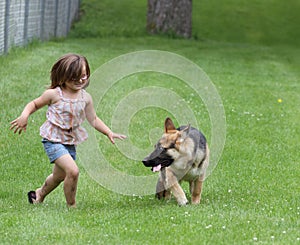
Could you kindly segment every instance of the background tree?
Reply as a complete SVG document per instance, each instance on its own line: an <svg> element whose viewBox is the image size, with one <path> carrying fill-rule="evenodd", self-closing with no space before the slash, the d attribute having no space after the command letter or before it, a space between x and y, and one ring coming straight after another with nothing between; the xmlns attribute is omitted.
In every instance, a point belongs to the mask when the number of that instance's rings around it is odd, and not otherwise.
<svg viewBox="0 0 300 245"><path fill-rule="evenodd" d="M186 38L190 38L192 34L192 0L148 0L147 24L147 28L148 32L153 33L167 33L172 35L181 36Z"/></svg>

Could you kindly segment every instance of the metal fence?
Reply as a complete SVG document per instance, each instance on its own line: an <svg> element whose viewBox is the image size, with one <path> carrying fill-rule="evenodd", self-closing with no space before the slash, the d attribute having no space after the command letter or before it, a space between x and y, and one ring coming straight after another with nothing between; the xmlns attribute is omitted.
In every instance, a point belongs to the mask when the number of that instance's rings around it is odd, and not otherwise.
<svg viewBox="0 0 300 245"><path fill-rule="evenodd" d="M12 46L20 46L25 45L29 42L34 39L47 40L53 37L65 37L69 31L73 21L78 18L80 4L80 0L0 0L0 55L7 53Z"/></svg>

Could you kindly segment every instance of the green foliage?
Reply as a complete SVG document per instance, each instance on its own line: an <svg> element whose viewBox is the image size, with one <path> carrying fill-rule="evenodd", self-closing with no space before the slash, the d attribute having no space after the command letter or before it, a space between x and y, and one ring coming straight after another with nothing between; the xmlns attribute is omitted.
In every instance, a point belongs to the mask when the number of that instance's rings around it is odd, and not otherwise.
<svg viewBox="0 0 300 245"><path fill-rule="evenodd" d="M85 39L73 38L86 29L77 22L71 38L43 43L36 42L25 48L14 48L8 55L0 57L0 89L1 93L0 150L0 187L0 230L1 244L253 244L298 244L300 239L299 168L299 137L300 51L298 47L284 45L266 46L255 44L230 43L223 33L221 39L211 37L220 30L217 24L213 26L205 39L189 40L142 36L123 38L119 28L114 34L93 35L86 32ZM18 136L9 131L9 122L19 115L27 102L40 95L49 83L50 68L59 56L68 52L80 53L88 57L92 72L111 59L128 52L150 49L165 50L182 55L199 65L210 77L221 96L226 113L227 131L226 145L217 167L205 182L201 205L197 206L178 207L173 198L170 202L158 201L152 196L124 196L107 190L90 178L79 159L78 164L81 171L78 188L77 209L71 211L66 208L62 185L47 197L44 204L35 206L28 204L26 195L28 191L41 185L52 169L43 151L38 129L45 119L45 108L31 115L26 134ZM197 119L202 122L201 128L209 137L210 133L209 116L200 98L190 99L191 90L184 83L166 75L151 73L141 73L122 79L107 94L97 110L98 115L106 122L110 122L112 111L121 99L135 89L145 86L164 86L174 89L197 113ZM131 143L146 148L150 143L143 135L152 127L161 127L167 111L153 108L148 108L134 115L129 131ZM154 175L140 163L118 154L115 147L108 142L107 138L100 135L99 145L119 170L135 175ZM125 17L121 10L116 8L120 2L123 10L135 8L129 1L94 1L93 8L86 8L91 1L83 1L85 12L97 19L94 9L107 7ZM127 26L130 33L132 22L124 19L120 25ZM274 1L263 1L271 6L264 11L271 11ZM87 28L87 17L86 13L81 19ZM140 1L135 1L137 9L142 9ZM116 14L111 14L112 22L117 20ZM272 40L273 30L268 30L271 36L268 40ZM281 43L293 43L292 39ZM110 22L107 14L104 21ZM243 41L247 39L237 39L231 41ZM228 42L208 41L212 39ZM142 27L140 19L136 23Z"/></svg>

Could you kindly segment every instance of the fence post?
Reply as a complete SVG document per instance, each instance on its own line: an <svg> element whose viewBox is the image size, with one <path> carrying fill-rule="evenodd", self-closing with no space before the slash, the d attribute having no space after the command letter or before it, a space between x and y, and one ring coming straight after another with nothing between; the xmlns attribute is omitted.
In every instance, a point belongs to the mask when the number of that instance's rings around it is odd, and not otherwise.
<svg viewBox="0 0 300 245"><path fill-rule="evenodd" d="M41 15L40 30L40 38L43 42L44 38L44 26L45 10L45 0L40 0L41 2L41 7L40 12L41 10Z"/></svg>
<svg viewBox="0 0 300 245"><path fill-rule="evenodd" d="M4 32L4 52L5 54L8 52L9 46L8 48L9 31L9 25L10 9L10 0L6 0L5 3L5 15Z"/></svg>
<svg viewBox="0 0 300 245"><path fill-rule="evenodd" d="M70 24L71 20L70 22L71 18L71 0L69 0L68 3L67 18L66 31L66 35L70 30L71 22Z"/></svg>
<svg viewBox="0 0 300 245"><path fill-rule="evenodd" d="M25 12L24 27L24 31L23 44L25 44L26 45L28 41L28 25L29 9L29 0L25 0Z"/></svg>
<svg viewBox="0 0 300 245"><path fill-rule="evenodd" d="M57 37L58 23L58 14L59 0L56 0L55 3L55 21L54 32L54 36Z"/></svg>

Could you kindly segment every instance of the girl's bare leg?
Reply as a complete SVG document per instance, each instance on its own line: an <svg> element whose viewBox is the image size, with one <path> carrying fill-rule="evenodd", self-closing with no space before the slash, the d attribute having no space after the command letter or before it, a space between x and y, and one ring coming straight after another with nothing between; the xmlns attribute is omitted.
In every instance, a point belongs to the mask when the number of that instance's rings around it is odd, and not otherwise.
<svg viewBox="0 0 300 245"><path fill-rule="evenodd" d="M53 172L46 178L45 182L41 187L36 190L36 201L35 199L34 203L39 203L43 202L45 197L52 191L64 180L65 176L65 172L59 166L55 164L53 168Z"/></svg>
<svg viewBox="0 0 300 245"><path fill-rule="evenodd" d="M75 162L72 157L68 154L64 155L56 160L55 164L59 167L65 172L64 185L64 192L67 204L70 207L75 207L76 205L76 199L75 201L76 196L77 186L79 174L79 170Z"/></svg>
<svg viewBox="0 0 300 245"><path fill-rule="evenodd" d="M67 204L70 207L75 207L76 205L75 196L76 198L77 185L79 174L79 170L74 160L70 155L66 154L55 160L55 165L53 169L53 173L47 177L46 181L42 187L36 190L36 197L37 195L36 203L43 202L44 198L53 190L64 180L64 192Z"/></svg>

